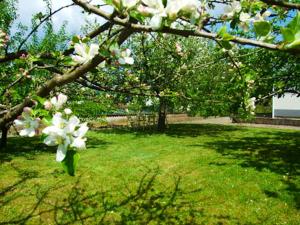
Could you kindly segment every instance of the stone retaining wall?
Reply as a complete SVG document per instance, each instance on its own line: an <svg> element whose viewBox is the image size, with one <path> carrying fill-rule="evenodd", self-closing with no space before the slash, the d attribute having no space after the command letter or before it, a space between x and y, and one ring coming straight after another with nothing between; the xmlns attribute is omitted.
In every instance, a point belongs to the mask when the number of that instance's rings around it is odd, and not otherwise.
<svg viewBox="0 0 300 225"><path fill-rule="evenodd" d="M300 121L299 119L283 118L272 118L258 117L254 119L253 123L257 124L261 124L278 125L297 126L300 126Z"/></svg>

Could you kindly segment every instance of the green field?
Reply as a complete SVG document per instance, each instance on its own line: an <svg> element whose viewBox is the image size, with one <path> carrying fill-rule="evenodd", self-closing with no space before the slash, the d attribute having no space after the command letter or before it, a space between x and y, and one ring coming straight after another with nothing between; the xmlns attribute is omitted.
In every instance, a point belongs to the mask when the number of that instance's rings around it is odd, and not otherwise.
<svg viewBox="0 0 300 225"><path fill-rule="evenodd" d="M165 134L146 132L135 132L123 129L104 130L88 133L88 150L82 152L76 177L71 177L64 173L60 165L55 162L55 148L47 148L36 139L10 138L7 153L0 154L0 224L271 224L300 224L300 131L213 125L182 125L171 125Z"/></svg>

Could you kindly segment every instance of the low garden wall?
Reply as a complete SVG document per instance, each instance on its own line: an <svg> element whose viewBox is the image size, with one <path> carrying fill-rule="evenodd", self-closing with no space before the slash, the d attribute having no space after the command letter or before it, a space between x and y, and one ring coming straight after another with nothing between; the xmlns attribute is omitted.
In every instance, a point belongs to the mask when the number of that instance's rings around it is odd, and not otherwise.
<svg viewBox="0 0 300 225"><path fill-rule="evenodd" d="M258 117L254 119L253 123L257 124L261 124L278 125L295 126L300 126L300 119L284 118L272 118Z"/></svg>
<svg viewBox="0 0 300 225"><path fill-rule="evenodd" d="M99 128L109 127L120 126L147 126L151 125L154 126L156 125L158 116L154 114L145 114L137 115L131 114L133 115L109 115L106 117L102 117L104 118L100 121L93 121L89 124L92 129ZM185 121L198 120L202 118L198 117L190 117L186 114L168 114L167 117L167 124L170 123L183 122Z"/></svg>

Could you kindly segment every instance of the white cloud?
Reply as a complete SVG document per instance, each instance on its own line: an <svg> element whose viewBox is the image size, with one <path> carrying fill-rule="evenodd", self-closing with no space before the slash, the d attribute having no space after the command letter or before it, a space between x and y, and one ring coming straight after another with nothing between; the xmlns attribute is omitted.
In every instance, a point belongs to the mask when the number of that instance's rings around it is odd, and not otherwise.
<svg viewBox="0 0 300 225"><path fill-rule="evenodd" d="M89 15L81 12L84 11L78 6L72 6L67 8L66 8L55 14L52 18L54 25L56 31L62 26L65 21L67 21L67 29L70 33L74 33L79 34L82 26L88 21L96 21L103 24L103 19L97 16L93 15ZM13 30L17 30L16 29L17 24L21 22L23 24L30 27L32 15L33 15L39 12L46 13L46 3L42 0L19 0L18 7L18 17L13 27ZM56 10L63 6L71 4L73 2L70 0L52 0L52 11ZM102 0L95 0L91 3L99 4L103 4ZM111 10L106 7L105 10Z"/></svg>

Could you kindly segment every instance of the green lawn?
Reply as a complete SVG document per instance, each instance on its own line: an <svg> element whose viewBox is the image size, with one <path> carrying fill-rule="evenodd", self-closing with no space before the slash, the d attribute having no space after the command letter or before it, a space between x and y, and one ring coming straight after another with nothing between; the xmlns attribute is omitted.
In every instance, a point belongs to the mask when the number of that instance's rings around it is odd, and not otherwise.
<svg viewBox="0 0 300 225"><path fill-rule="evenodd" d="M9 138L8 153L0 153L0 224L271 224L300 224L300 131L213 125L182 125L171 125L166 134L142 132L133 132L125 130L108 130L88 133L88 150L82 152L76 177L66 175L59 164L55 162L55 149L46 147L35 139Z"/></svg>

